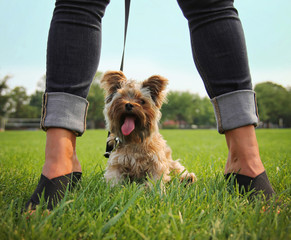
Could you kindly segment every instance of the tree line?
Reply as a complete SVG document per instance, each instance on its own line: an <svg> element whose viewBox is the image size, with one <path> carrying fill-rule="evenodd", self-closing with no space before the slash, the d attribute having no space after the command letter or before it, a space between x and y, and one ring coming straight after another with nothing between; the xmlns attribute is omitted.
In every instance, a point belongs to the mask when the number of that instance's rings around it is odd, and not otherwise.
<svg viewBox="0 0 291 240"><path fill-rule="evenodd" d="M186 91L169 91L167 97L167 102L161 108L162 116L161 123L164 128L212 128L216 127L215 117L212 105L208 97L201 97L197 94ZM257 95L258 110L262 127L291 127L291 89L271 82L264 82L256 85L254 89ZM9 76L0 79L0 118L40 118L41 114L42 96L43 96L45 75L38 84L37 90L33 94L28 95L25 88L20 86L10 89L8 85ZM102 128L105 126L103 113L104 101L104 93L98 84L102 73L97 71L88 95L89 106L87 118L87 124L88 128Z"/></svg>

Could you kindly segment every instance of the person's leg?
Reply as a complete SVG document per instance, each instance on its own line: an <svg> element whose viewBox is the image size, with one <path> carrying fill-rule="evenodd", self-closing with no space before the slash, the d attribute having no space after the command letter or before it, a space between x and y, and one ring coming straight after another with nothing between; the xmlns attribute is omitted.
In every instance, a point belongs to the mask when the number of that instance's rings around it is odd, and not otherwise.
<svg viewBox="0 0 291 240"><path fill-rule="evenodd" d="M86 117L88 105L86 98L88 94L91 83L97 70L100 56L101 44L101 21L109 0L93 0L67 1L57 0L50 28L47 49L47 62L46 91L44 95L41 126L47 133L45 156L45 162L42 171L42 176L35 192L26 206L31 205L33 209L38 203L38 195L46 188L46 198L53 198L58 194L54 191L61 190L56 188L62 187L62 183L70 184L71 182L67 181L68 177L80 179L81 166L77 158L76 151L76 137L80 136L84 133L86 126ZM53 208L52 200L49 199L49 208Z"/></svg>
<svg viewBox="0 0 291 240"><path fill-rule="evenodd" d="M49 179L52 179L64 175L74 172L82 172L80 163L77 158L76 151L76 135L70 131L66 129L58 128L49 128L47 131L46 141L45 158L45 162L41 173Z"/></svg>
<svg viewBox="0 0 291 240"><path fill-rule="evenodd" d="M252 85L248 62L246 46L242 26L236 10L233 5L233 0L177 0L189 24L193 57L198 70L204 82L208 94L214 106L218 129L219 133L224 133L229 151L228 159L225 170L225 174L230 173L238 173L253 178L257 177L264 172L264 168L260 158L258 146L254 128L258 122L255 94L252 89Z"/></svg>
<svg viewBox="0 0 291 240"><path fill-rule="evenodd" d="M253 178L265 171L264 167L260 158L259 149L256 137L254 126L250 125L241 127L231 130L225 132L225 136L227 144L229 151L228 157L225 169L225 174L234 172L235 173L239 173Z"/></svg>

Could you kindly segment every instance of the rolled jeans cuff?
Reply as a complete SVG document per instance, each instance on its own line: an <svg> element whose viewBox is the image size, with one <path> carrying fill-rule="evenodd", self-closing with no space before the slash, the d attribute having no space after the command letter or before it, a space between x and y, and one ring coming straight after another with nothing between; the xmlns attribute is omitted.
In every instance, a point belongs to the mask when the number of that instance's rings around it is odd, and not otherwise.
<svg viewBox="0 0 291 240"><path fill-rule="evenodd" d="M251 90L240 90L218 96L211 99L214 108L217 125L218 132L222 134L226 131L249 125L258 126L258 115L255 92Z"/></svg>
<svg viewBox="0 0 291 240"><path fill-rule="evenodd" d="M41 124L41 128L45 131L49 128L62 128L67 129L73 132L77 136L81 136L84 132L86 128L86 123L87 111L89 103L86 99L75 95L62 92L48 92L43 95L42 111Z"/></svg>

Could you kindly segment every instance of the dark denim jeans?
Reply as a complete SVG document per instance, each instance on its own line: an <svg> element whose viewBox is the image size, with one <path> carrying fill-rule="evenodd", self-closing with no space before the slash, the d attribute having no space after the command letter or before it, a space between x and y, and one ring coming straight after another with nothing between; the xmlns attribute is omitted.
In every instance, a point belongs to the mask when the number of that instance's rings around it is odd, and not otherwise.
<svg viewBox="0 0 291 240"><path fill-rule="evenodd" d="M196 66L204 82L208 94L212 101L216 116L219 132L223 133L224 131L251 124L256 125L258 120L255 99L255 94L252 90L252 85L243 30L232 0L177 0L189 24L190 33L193 56ZM50 28L47 52L47 75L46 92L44 97L42 126L44 130L50 127L59 127L71 130L80 135L85 131L86 113L88 105L86 98L99 62L101 46L101 21L109 0L91 0L67 1L57 0Z"/></svg>

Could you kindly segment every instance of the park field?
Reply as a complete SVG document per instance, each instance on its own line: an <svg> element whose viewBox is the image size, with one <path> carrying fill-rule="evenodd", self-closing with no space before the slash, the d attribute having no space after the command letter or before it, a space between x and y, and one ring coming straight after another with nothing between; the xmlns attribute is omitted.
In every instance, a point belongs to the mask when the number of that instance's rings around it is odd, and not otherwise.
<svg viewBox="0 0 291 240"><path fill-rule="evenodd" d="M103 176L106 165L106 160L103 156L105 148L106 130L88 130L83 137L77 139L77 154L83 168L82 180L78 187L72 192L68 192L64 200L49 214L39 208L29 219L22 209L37 185L44 159L45 133L41 131L9 131L0 133L0 240L13 239L134 239L248 239L291 239L291 129L268 130L256 129L261 156L270 180L276 193L277 200L273 200L267 203L262 200L249 202L246 196L240 196L238 192L227 187L223 174L224 165L227 157L227 150L223 135L219 135L215 130L161 130L162 134L172 149L174 159L181 159L181 163L190 171L194 172L199 180L190 186L182 183L176 178L166 185L164 190L160 190L160 184L154 184L152 188L146 188L142 183L126 183L111 188L105 183Z"/></svg>

